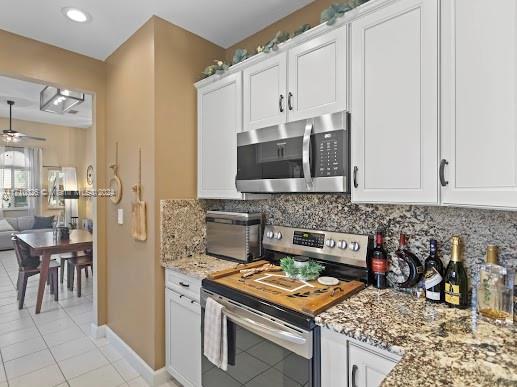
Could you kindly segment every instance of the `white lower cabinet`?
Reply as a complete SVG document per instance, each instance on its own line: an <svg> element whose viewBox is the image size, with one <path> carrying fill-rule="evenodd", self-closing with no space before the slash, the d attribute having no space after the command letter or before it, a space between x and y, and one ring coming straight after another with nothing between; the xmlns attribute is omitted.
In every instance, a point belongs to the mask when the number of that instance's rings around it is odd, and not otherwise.
<svg viewBox="0 0 517 387"><path fill-rule="evenodd" d="M351 339L346 336L324 328L321 334L321 387L370 387L379 386L383 380L400 359L396 356L363 343L359 343L355 340Z"/></svg>
<svg viewBox="0 0 517 387"><path fill-rule="evenodd" d="M201 387L201 310L199 302L199 298L195 299L167 288L165 290L166 336L166 366L169 373L184 386L189 387Z"/></svg>

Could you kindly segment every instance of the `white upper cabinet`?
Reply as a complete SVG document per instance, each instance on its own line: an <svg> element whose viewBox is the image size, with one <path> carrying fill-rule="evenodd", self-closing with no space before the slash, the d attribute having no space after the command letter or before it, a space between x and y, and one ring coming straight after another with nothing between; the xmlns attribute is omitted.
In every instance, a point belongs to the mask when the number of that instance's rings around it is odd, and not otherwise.
<svg viewBox="0 0 517 387"><path fill-rule="evenodd" d="M244 84L244 95L243 99L244 115L244 130L251 130L280 124L286 122L287 112L286 80L287 60L287 55L284 51L243 70Z"/></svg>
<svg viewBox="0 0 517 387"><path fill-rule="evenodd" d="M232 74L206 86L198 89L198 198L213 198L242 199L242 194L236 190L235 179L237 168L237 132L241 131L242 125L242 85L241 72Z"/></svg>
<svg viewBox="0 0 517 387"><path fill-rule="evenodd" d="M438 29L438 0L399 0L351 22L351 90L352 200L356 202L418 203L438 204Z"/></svg>
<svg viewBox="0 0 517 387"><path fill-rule="evenodd" d="M483 0L449 0L442 2L442 132L441 141L442 203L446 204L490 207L497 208L517 208L517 2L513 0L500 0L489 5Z"/></svg>
<svg viewBox="0 0 517 387"><path fill-rule="evenodd" d="M287 97L288 121L294 121L309 118L329 113L345 110L347 106L347 26L343 26L306 42L289 50L288 67L288 92Z"/></svg>

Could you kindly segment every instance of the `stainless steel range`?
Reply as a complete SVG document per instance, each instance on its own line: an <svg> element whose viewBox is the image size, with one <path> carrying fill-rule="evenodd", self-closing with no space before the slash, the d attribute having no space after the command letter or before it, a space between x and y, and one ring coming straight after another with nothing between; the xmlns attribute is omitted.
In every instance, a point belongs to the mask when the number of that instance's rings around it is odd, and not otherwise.
<svg viewBox="0 0 517 387"><path fill-rule="evenodd" d="M203 356L202 383L204 387L259 386L275 387L294 386L320 387L320 331L314 319L317 313L363 288L368 279L368 273L366 260L369 241L368 236L276 226L266 226L263 238L264 260L275 265L285 255L301 255L313 259L326 266L323 275L339 278L339 284L327 287L315 281L302 281L287 279L281 271L259 272L243 279L239 270L215 273L202 281L201 303L203 310L207 299L211 297L224 306L224 312L228 320L228 370L224 371L214 366ZM256 262L241 267L261 267L265 262Z"/></svg>

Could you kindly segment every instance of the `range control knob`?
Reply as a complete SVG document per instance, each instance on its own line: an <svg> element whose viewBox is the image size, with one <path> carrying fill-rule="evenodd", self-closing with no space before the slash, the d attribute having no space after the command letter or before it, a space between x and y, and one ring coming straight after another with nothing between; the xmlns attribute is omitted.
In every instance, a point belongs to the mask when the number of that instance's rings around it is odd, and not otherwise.
<svg viewBox="0 0 517 387"><path fill-rule="evenodd" d="M340 240L337 245L338 247L338 248L342 249L346 249L348 245L346 241L344 240Z"/></svg>
<svg viewBox="0 0 517 387"><path fill-rule="evenodd" d="M281 232L278 232L274 234L274 238L278 240L282 239L282 235Z"/></svg>
<svg viewBox="0 0 517 387"><path fill-rule="evenodd" d="M359 251L360 247L359 243L357 242L351 242L349 246L349 248L353 251Z"/></svg>
<svg viewBox="0 0 517 387"><path fill-rule="evenodd" d="M266 232L266 236L268 239L272 239L274 235L273 231L268 231Z"/></svg>
<svg viewBox="0 0 517 387"><path fill-rule="evenodd" d="M333 239L329 239L325 241L325 245L328 247L333 248L335 247L336 243Z"/></svg>

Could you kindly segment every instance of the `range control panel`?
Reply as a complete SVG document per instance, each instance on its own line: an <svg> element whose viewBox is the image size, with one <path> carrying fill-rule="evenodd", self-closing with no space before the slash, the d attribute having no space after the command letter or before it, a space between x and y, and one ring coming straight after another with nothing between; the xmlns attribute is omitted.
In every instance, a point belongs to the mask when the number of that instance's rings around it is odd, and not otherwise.
<svg viewBox="0 0 517 387"><path fill-rule="evenodd" d="M315 164L315 176L319 177L342 176L344 173L344 152L347 145L345 141L345 136L346 132L343 130L339 130L335 131L313 134L313 148Z"/></svg>
<svg viewBox="0 0 517 387"><path fill-rule="evenodd" d="M367 235L351 234L317 230L310 230L271 225L266 225L263 239L263 248L281 253L300 255L356 266L367 267L366 259L369 239Z"/></svg>
<svg viewBox="0 0 517 387"><path fill-rule="evenodd" d="M306 246L319 248L323 248L325 239L325 234L319 233L299 231L294 231L293 242L294 245Z"/></svg>

